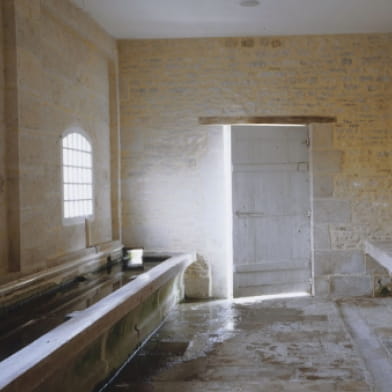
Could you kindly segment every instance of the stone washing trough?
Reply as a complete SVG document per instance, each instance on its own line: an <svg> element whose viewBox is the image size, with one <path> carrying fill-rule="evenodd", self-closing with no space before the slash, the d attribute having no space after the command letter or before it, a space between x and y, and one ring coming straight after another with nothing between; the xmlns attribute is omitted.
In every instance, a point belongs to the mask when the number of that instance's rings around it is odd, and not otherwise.
<svg viewBox="0 0 392 392"><path fill-rule="evenodd" d="M0 391L14 392L45 391L91 391L111 376L146 338L158 328L171 308L184 297L183 274L187 267L196 259L193 254L176 254L158 264L146 272L140 274L124 285L88 307L70 314L67 320L0 362ZM18 284L23 285L27 281L22 279Z"/></svg>

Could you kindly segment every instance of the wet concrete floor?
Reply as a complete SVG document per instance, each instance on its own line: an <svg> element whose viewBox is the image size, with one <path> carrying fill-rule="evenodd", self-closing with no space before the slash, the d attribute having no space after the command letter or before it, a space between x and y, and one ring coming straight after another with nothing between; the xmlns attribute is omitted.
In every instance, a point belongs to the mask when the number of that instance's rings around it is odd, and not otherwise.
<svg viewBox="0 0 392 392"><path fill-rule="evenodd" d="M181 304L170 314L168 320L158 332L139 352L104 392L164 392L183 391L190 392L213 391L254 392L259 391L278 392L335 392L392 392L392 299L386 298L341 300L336 302L306 297L300 298L238 303L229 301L221 301Z"/></svg>

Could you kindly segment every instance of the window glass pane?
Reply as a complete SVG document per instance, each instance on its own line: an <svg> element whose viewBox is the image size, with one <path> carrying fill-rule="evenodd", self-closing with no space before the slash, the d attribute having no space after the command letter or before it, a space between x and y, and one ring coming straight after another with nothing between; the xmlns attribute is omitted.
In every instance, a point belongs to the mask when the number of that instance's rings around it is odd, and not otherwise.
<svg viewBox="0 0 392 392"><path fill-rule="evenodd" d="M65 166L63 168L63 179L64 183L66 183L70 182L70 174L69 172L70 168Z"/></svg>
<svg viewBox="0 0 392 392"><path fill-rule="evenodd" d="M70 141L69 139L70 146L71 148L75 146L76 142L76 135L77 134L73 133L69 135L69 136Z"/></svg>
<svg viewBox="0 0 392 392"><path fill-rule="evenodd" d="M80 149L80 135L76 133L74 135L74 148L76 149Z"/></svg>
<svg viewBox="0 0 392 392"><path fill-rule="evenodd" d="M65 147L70 147L70 138L69 136L71 135L67 135L67 136L63 138L63 141L62 146Z"/></svg>
<svg viewBox="0 0 392 392"><path fill-rule="evenodd" d="M90 184L89 186L85 186L85 193L86 199L92 199L92 187Z"/></svg>
<svg viewBox="0 0 392 392"><path fill-rule="evenodd" d="M74 200L82 200L83 198L83 185L74 185L75 192L74 196Z"/></svg>
<svg viewBox="0 0 392 392"><path fill-rule="evenodd" d="M81 146L81 150L86 151L87 145L86 140L84 137L82 140Z"/></svg>
<svg viewBox="0 0 392 392"><path fill-rule="evenodd" d="M91 150L91 145L85 138L85 144L84 151L86 151L90 153L91 153L92 149Z"/></svg>
<svg viewBox="0 0 392 392"><path fill-rule="evenodd" d="M87 216L93 214L93 202L92 198L93 194L92 185L92 161L91 146L87 139L81 134L75 132L69 134L63 138L62 142L63 150L63 188L64 218L71 218Z"/></svg>
<svg viewBox="0 0 392 392"><path fill-rule="evenodd" d="M63 189L64 191L64 201L69 200L70 200L71 196L70 191L70 186L65 184L64 185Z"/></svg>
<svg viewBox="0 0 392 392"><path fill-rule="evenodd" d="M87 183L92 183L92 173L91 169L82 169L83 173L83 176L85 180L84 182Z"/></svg>
<svg viewBox="0 0 392 392"><path fill-rule="evenodd" d="M81 201L82 214L85 215L87 215L86 202L87 201Z"/></svg>
<svg viewBox="0 0 392 392"><path fill-rule="evenodd" d="M70 150L66 149L63 149L63 165L69 165L70 163Z"/></svg>
<svg viewBox="0 0 392 392"><path fill-rule="evenodd" d="M76 217L77 215L77 211L75 202L73 202L75 201L71 202L71 217Z"/></svg>
<svg viewBox="0 0 392 392"><path fill-rule="evenodd" d="M86 167L91 167L91 154L89 153L82 153L82 162L81 166Z"/></svg>
<svg viewBox="0 0 392 392"><path fill-rule="evenodd" d="M84 153L79 151L77 153L77 165L79 166L83 166L83 157Z"/></svg>
<svg viewBox="0 0 392 392"><path fill-rule="evenodd" d="M91 169L92 165L92 157L91 153L87 153L89 154L86 154L86 166L90 167Z"/></svg>

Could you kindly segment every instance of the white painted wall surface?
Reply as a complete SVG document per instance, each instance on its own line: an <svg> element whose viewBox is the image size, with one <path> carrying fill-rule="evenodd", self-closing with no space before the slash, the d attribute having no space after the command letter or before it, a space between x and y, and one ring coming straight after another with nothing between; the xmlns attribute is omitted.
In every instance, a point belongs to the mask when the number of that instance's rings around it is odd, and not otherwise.
<svg viewBox="0 0 392 392"><path fill-rule="evenodd" d="M155 130L146 123L140 130L137 126L132 130L126 127L123 120L122 129L122 147L123 167L128 168L122 172L123 232L123 243L128 246L140 246L152 251L178 251L195 252L210 265L212 278L212 296L225 297L229 295L227 281L229 277L226 243L225 218L226 220L223 126L196 127L191 130L181 129L181 123L178 129L162 129Z"/></svg>

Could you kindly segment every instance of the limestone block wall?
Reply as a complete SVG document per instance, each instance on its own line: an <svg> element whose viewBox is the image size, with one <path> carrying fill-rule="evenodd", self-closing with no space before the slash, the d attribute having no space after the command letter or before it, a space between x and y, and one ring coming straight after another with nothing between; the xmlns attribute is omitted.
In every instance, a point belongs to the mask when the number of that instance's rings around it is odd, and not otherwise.
<svg viewBox="0 0 392 392"><path fill-rule="evenodd" d="M313 151L320 166L316 170L314 210L315 270L318 294L342 293L353 283L355 287L362 278L365 289L369 280L365 273L362 247L363 239L392 239L392 195L391 190L392 146L392 35L364 35L224 38L168 40L127 40L119 42L122 156L123 237L128 245L145 245L148 249L195 250L211 266L213 296L224 296L228 293L227 277L229 270L224 233L224 192L223 133L221 127L198 125L198 116L301 115L317 115L336 116L338 120L330 134L320 131Z"/></svg>
<svg viewBox="0 0 392 392"><path fill-rule="evenodd" d="M14 93L10 95L6 106L8 121L8 145L12 150L9 160L8 177L12 188L9 210L14 212L9 220L10 242L10 269L26 272L45 268L58 256L86 246L84 225L63 225L62 218L61 152L60 143L62 133L70 127L76 125L82 128L90 137L93 149L95 200L95 215L91 227L91 243L99 243L112 239L112 224L111 181L116 181L116 173L112 173L111 148L118 149L117 109L110 104L110 98L116 98L117 58L116 42L83 12L66 0L5 0L6 18L9 22L6 43L15 57L8 56L9 71L6 75L8 84L13 87Z"/></svg>
<svg viewBox="0 0 392 392"><path fill-rule="evenodd" d="M346 225L350 227L353 223L352 215L353 207L357 201L350 195L337 195L335 189L335 181L342 174L343 158L343 151L336 148L333 142L334 125L326 124L313 124L310 128L311 148L310 153L312 192L312 218L314 282L314 293L319 296L356 296L373 294L373 280L371 275L367 273L363 251L358 247L349 247L348 238L339 245L336 241L337 230L343 230Z"/></svg>
<svg viewBox="0 0 392 392"><path fill-rule="evenodd" d="M4 28L2 10L0 6L0 276L8 270L8 247L7 224L7 211L6 204L7 206L6 193L6 156L5 158L6 149L5 145L6 139L4 113L5 98L4 65Z"/></svg>

